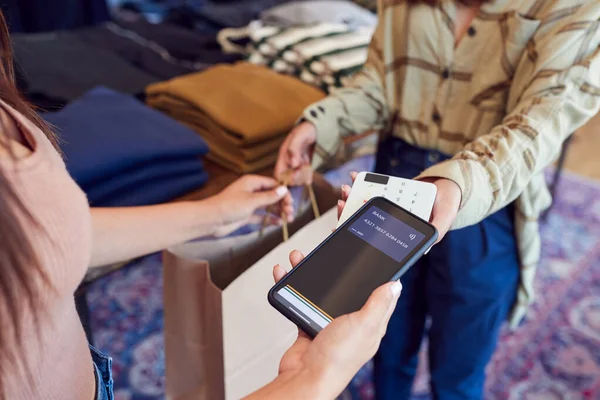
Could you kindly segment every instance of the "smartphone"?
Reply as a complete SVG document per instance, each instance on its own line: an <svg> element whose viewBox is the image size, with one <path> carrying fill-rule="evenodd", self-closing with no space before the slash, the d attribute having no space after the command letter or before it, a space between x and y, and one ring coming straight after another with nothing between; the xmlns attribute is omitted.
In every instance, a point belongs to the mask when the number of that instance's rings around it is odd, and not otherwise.
<svg viewBox="0 0 600 400"><path fill-rule="evenodd" d="M375 289L389 281L399 279L436 241L438 234L434 226L383 197L376 197L371 199L314 250L297 266L269 291L268 300L270 304L310 336L314 337L334 319L342 315L357 311L361 308Z"/></svg>

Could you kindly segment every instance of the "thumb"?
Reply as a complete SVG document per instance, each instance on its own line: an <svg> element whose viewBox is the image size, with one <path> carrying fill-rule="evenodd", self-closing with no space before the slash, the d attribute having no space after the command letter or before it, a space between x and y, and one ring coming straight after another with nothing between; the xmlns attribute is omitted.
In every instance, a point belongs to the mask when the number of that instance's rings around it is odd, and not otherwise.
<svg viewBox="0 0 600 400"><path fill-rule="evenodd" d="M279 187L272 189L264 191L251 193L251 200L254 208L259 208L275 204L282 200L290 192L286 186L279 186Z"/></svg>
<svg viewBox="0 0 600 400"><path fill-rule="evenodd" d="M383 336L389 320L399 298L402 287L401 283L398 280L384 285L375 290L369 298L364 306L359 312L363 321L364 325L375 329ZM376 332L370 332L373 334Z"/></svg>
<svg viewBox="0 0 600 400"><path fill-rule="evenodd" d="M293 170L299 168L302 162L302 143L298 140L292 140L288 149L288 158L289 168Z"/></svg>
<svg viewBox="0 0 600 400"><path fill-rule="evenodd" d="M290 139L288 148L289 166L292 170L298 168L304 163L311 162L308 158L308 149L314 142L314 140L309 133L309 128L303 126L299 126L298 131L294 133Z"/></svg>
<svg viewBox="0 0 600 400"><path fill-rule="evenodd" d="M345 206L345 201L342 200L338 200L337 207L337 215L338 221L341 217L343 212L343 210Z"/></svg>

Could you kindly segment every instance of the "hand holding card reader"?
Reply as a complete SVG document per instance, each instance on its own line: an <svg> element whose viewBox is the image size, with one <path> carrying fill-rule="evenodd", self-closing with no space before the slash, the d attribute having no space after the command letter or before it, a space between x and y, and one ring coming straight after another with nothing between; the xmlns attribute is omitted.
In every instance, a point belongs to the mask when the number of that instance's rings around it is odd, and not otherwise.
<svg viewBox="0 0 600 400"><path fill-rule="evenodd" d="M381 197L375 197L367 202L288 274L269 291L268 297L269 303L310 336L313 337L336 317L360 310L374 290L386 282L399 279L437 240L438 234L435 227L386 199Z"/></svg>
<svg viewBox="0 0 600 400"><path fill-rule="evenodd" d="M424 220L429 221L437 192L437 187L431 183L366 172L361 172L357 176L354 182L350 196L347 200L342 214L338 222L338 228L368 201L375 197L380 196L385 198L415 215Z"/></svg>

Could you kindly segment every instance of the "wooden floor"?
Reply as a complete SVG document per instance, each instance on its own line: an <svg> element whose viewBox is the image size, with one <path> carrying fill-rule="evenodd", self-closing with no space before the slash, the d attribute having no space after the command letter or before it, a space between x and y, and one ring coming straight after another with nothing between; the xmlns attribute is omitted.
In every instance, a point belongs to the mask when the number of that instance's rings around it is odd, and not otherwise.
<svg viewBox="0 0 600 400"><path fill-rule="evenodd" d="M572 172L591 178L600 179L600 113L593 119L576 133L569 147L565 164L565 168Z"/></svg>

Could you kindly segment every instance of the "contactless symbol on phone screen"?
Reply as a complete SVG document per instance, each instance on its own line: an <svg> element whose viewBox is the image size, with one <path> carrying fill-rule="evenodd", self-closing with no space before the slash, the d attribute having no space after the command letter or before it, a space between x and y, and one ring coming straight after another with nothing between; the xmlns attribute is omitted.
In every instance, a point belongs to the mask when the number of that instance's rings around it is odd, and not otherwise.
<svg viewBox="0 0 600 400"><path fill-rule="evenodd" d="M409 234L409 236L410 240L414 240L416 237L416 235L414 234Z"/></svg>

